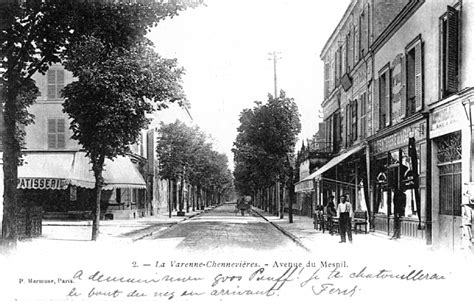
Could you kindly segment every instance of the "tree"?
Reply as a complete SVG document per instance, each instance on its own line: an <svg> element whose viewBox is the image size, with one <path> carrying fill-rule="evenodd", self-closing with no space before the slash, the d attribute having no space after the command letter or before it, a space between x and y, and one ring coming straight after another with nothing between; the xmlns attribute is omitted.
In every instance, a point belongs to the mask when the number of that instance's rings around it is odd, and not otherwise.
<svg viewBox="0 0 474 303"><path fill-rule="evenodd" d="M278 181L287 183L288 188L293 173L291 163L297 138L301 128L297 106L293 99L286 97L285 91L281 91L279 98L273 98L270 94L267 103L256 102L254 108L243 110L240 117L240 124L233 149L235 165L234 176L237 189L241 194L253 193L263 188L268 188Z"/></svg>
<svg viewBox="0 0 474 303"><path fill-rule="evenodd" d="M78 140L85 150L91 161L95 179L96 205L93 218L92 240L96 240L99 232L100 206L101 190L103 186L102 172L105 158L112 159L119 155L125 155L129 150L129 145L135 143L139 137L141 130L146 127L149 121L146 115L157 109L161 109L166 102L182 101L184 97L180 83L183 70L176 66L176 60L163 59L148 46L143 44L129 49L123 48L114 48L109 51L100 39L90 36L70 48L65 66L78 80L66 86L63 92L65 98L64 109L71 119L72 138Z"/></svg>
<svg viewBox="0 0 474 303"><path fill-rule="evenodd" d="M183 186L187 174L189 174L191 161L193 161L194 154L199 149L200 145L204 144L205 136L199 129L190 127L178 120L173 123L167 124L162 123L158 132L158 137L156 150L159 161L159 169L161 177L172 181L176 184L178 180L181 180L181 186ZM179 207L179 211L183 210L182 192L184 188L180 187ZM171 217L171 204L169 210L169 214Z"/></svg>
<svg viewBox="0 0 474 303"><path fill-rule="evenodd" d="M168 124L162 124L158 132L158 137L156 149L159 161L159 168L161 177L175 182L180 179L182 185L185 181L189 181L193 186L197 187L198 203L202 200L201 192L203 190L213 196L220 200L225 193L230 196L233 191L233 179L228 168L228 160L226 156L213 150L212 144L207 141L207 135L198 128L189 126L177 120L176 122ZM183 211L183 204L180 197L179 210ZM200 208L204 209L204 203L200 203Z"/></svg>
<svg viewBox="0 0 474 303"><path fill-rule="evenodd" d="M88 1L65 0L27 1L12 1L0 3L0 82L1 90L0 101L4 106L5 130L3 135L4 159L4 212L2 224L2 236L7 246L16 246L18 235L16 219L18 205L16 196L17 172L21 148L21 133L17 132L19 125L31 123L32 117L28 115L27 109L34 101L34 96L37 89L31 78L34 73L46 73L50 64L60 62L66 49L93 32L108 48L133 46L139 41L146 43L145 35L148 28L155 25L162 19L175 16L188 6L177 1L156 2L144 0L137 4L118 1L111 3L102 0ZM189 2L193 5L198 3Z"/></svg>

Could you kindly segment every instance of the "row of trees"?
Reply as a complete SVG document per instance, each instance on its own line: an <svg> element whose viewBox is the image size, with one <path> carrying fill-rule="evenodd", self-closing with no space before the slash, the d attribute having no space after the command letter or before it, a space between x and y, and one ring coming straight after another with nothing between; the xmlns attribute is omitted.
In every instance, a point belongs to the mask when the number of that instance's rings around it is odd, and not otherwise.
<svg viewBox="0 0 474 303"><path fill-rule="evenodd" d="M197 207L202 210L208 202L219 203L232 197L234 193L233 179L231 171L228 168L228 161L227 156L214 150L212 144L209 140L208 136L197 127L191 127L177 120L176 122L168 124L162 123L158 131L158 137L156 150L159 162L160 177L173 181L173 184L180 184L178 199L178 210L183 213L184 205L184 197L183 193L186 182L191 185L191 196L193 209ZM172 208L170 204L169 210L171 215Z"/></svg>
<svg viewBox="0 0 474 303"><path fill-rule="evenodd" d="M292 203L294 199L294 187L293 183L294 167L294 152L298 134L302 130L297 106L293 99L286 96L285 91L280 91L280 96L276 98L269 94L267 103L256 102L253 108L243 110L240 115L240 125L233 149L235 166L234 174L236 191L240 194L252 195L259 206L273 213L279 213L283 219L284 207L284 187L289 199L290 223L292 219Z"/></svg>
<svg viewBox="0 0 474 303"><path fill-rule="evenodd" d="M165 18L172 17L196 2L164 1L140 1L134 4L124 1L31 0L27 1L13 0L0 4L0 71L1 101L4 110L5 126L3 137L4 201L2 228L3 243L14 247L18 238L17 221L18 204L16 191L17 181L17 168L20 162L22 137L21 126L34 122L34 117L28 114L28 107L35 102L39 90L31 77L36 73L45 74L52 63L62 63L73 73L77 80L64 89L64 96L66 100L64 109L72 120L73 137L81 143L91 160L96 181L96 206L91 239L96 239L99 232L100 200L102 184L102 169L105 158L112 158L127 153L129 145L138 139L139 131L149 123L145 116L149 112L163 108L167 102L180 102L185 99L180 83L182 72L175 60L164 59L154 53L151 42L145 36L150 28Z"/></svg>

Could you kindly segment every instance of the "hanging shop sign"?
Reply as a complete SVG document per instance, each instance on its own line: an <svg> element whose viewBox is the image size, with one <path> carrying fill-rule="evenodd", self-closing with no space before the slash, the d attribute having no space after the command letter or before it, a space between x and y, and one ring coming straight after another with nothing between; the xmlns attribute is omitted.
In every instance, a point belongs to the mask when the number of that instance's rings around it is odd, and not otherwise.
<svg viewBox="0 0 474 303"><path fill-rule="evenodd" d="M69 182L66 181L69 181L65 179L51 178L19 178L18 181L17 189L44 189L59 190L63 190L67 188Z"/></svg>

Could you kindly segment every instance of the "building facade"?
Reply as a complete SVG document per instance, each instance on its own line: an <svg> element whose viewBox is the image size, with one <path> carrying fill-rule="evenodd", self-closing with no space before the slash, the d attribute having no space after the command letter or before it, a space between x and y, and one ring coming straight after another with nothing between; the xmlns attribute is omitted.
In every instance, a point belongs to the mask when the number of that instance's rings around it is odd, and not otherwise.
<svg viewBox="0 0 474 303"><path fill-rule="evenodd" d="M394 192L399 189L405 193L406 203L402 225L402 236L419 239L435 246L456 249L460 239L460 205L472 179L471 136L473 88L472 68L473 61L473 1L424 1L420 0L394 1L354 1L349 6L339 24L327 42L321 54L324 65L324 99L322 103L328 141L332 143L333 158L309 178L316 179L319 203L323 204L328 195L337 196L342 193L349 193L356 209L365 209L369 212L372 230L390 235L393 231Z"/></svg>

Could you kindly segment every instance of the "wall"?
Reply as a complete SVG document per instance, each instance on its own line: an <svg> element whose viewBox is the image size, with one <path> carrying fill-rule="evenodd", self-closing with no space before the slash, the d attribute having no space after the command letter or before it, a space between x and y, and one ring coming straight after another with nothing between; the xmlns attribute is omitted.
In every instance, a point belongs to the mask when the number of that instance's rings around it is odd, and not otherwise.
<svg viewBox="0 0 474 303"><path fill-rule="evenodd" d="M63 99L55 100L48 100L47 95L47 75L36 74L32 77L35 80L40 92L40 96L37 98L37 102L29 108L29 112L35 116L35 122L25 128L26 134L25 139L26 145L26 149L31 150L48 150L48 143L47 128L48 118L62 118L66 119L65 130L65 137L66 139L65 150L79 150L80 146L77 141L70 139L72 132L69 128L69 122L68 115L62 111L63 109ZM73 81L72 73L65 71L64 78L64 85L66 85ZM60 65L55 64L50 68L61 68Z"/></svg>

